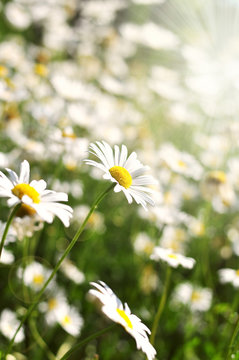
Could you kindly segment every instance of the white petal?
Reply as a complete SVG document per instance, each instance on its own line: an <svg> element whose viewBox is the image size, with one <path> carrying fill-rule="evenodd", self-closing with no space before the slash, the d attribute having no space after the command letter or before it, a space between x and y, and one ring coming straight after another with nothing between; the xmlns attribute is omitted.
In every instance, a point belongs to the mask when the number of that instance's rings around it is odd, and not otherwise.
<svg viewBox="0 0 239 360"><path fill-rule="evenodd" d="M21 163L20 170L19 181L20 185L22 183L28 184L29 182L30 171L30 167L28 162L29 161L25 160Z"/></svg>
<svg viewBox="0 0 239 360"><path fill-rule="evenodd" d="M128 152L127 147L124 145L122 145L121 150L120 158L119 162L119 166L125 167L124 165L126 161Z"/></svg>
<svg viewBox="0 0 239 360"><path fill-rule="evenodd" d="M13 171L10 169L6 168L6 169L8 172L11 180L14 186L19 183L17 174Z"/></svg>
<svg viewBox="0 0 239 360"><path fill-rule="evenodd" d="M46 188L47 184L44 180L40 179L42 180L35 180L31 181L29 185L32 186L40 195Z"/></svg>

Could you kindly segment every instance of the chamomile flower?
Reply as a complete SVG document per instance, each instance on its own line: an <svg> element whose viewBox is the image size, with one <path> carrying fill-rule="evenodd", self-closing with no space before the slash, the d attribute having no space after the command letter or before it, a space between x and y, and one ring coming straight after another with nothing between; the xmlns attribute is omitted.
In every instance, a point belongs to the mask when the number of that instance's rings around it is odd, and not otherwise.
<svg viewBox="0 0 239 360"><path fill-rule="evenodd" d="M32 262L32 263L26 266L24 270L21 268L19 268L18 273L19 278L22 278L25 285L30 286L33 290L38 291L42 288L44 284L49 277L52 271L48 269L40 263L35 261ZM53 283L51 283L51 286L53 286Z"/></svg>
<svg viewBox="0 0 239 360"><path fill-rule="evenodd" d="M75 307L71 306L66 303L65 304L61 304L58 308L56 312L56 316L57 320L63 329L67 332L73 336L78 336L80 332L83 325L83 319L75 308Z"/></svg>
<svg viewBox="0 0 239 360"><path fill-rule="evenodd" d="M63 223L67 227L69 226L73 211L71 207L65 204L62 204L57 201L67 201L68 197L66 193L60 192L59 193L50 190L46 190L46 183L43 179L38 181L34 180L29 183L30 169L29 163L25 160L21 163L20 173L19 177L14 171L7 169L10 179L0 171L0 197L8 197L8 206L15 206L18 202L22 204L20 211L20 215L33 215L37 213L43 220L49 223L52 223L55 214Z"/></svg>
<svg viewBox="0 0 239 360"><path fill-rule="evenodd" d="M212 299L212 293L211 289L207 288L203 288L193 285L189 282L185 282L178 285L174 291L172 303L175 305L180 303L185 305L189 307L192 312L197 311L201 312L206 311L210 308Z"/></svg>
<svg viewBox="0 0 239 360"><path fill-rule="evenodd" d="M166 262L172 267L176 268L180 265L186 268L192 269L195 264L196 260L190 257L186 257L180 254L173 252L172 249L166 249L158 246L156 247L155 247L151 256L149 257L153 260L162 260Z"/></svg>
<svg viewBox="0 0 239 360"><path fill-rule="evenodd" d="M85 160L86 164L94 166L105 172L103 178L110 180L115 183L114 191L118 192L122 191L130 204L134 198L137 204L141 204L147 211L147 202L154 207L154 202L150 196L146 193L151 193L154 191L146 186L156 184L156 181L150 176L144 174L147 169L137 158L137 154L133 152L128 156L128 151L126 146L122 144L121 150L116 144L113 150L109 144L104 141L101 142L97 141L96 144L92 143L90 145L90 153L94 154L101 162L101 163L88 159Z"/></svg>
<svg viewBox="0 0 239 360"><path fill-rule="evenodd" d="M238 288L239 286L239 270L236 270L228 268L223 268L225 269L221 269L217 272L219 273L219 278L221 283L230 283L236 288Z"/></svg>
<svg viewBox="0 0 239 360"><path fill-rule="evenodd" d="M17 318L15 313L12 310L8 309L4 309L1 314L0 317L0 331L3 335L9 339L11 339L13 336L20 323L20 322ZM21 328L17 335L14 342L18 343L23 341L25 337L24 335L23 328Z"/></svg>
<svg viewBox="0 0 239 360"><path fill-rule="evenodd" d="M141 321L137 316L131 313L131 311L126 303L123 305L119 298L112 291L103 281L99 281L99 283L92 282L91 284L97 289L91 289L89 292L100 300L103 305L102 310L106 315L108 317L115 322L121 324L125 329L136 341L137 349L141 349L147 356L148 360L153 360L156 354L156 351L149 341L147 334L150 334L150 330Z"/></svg>

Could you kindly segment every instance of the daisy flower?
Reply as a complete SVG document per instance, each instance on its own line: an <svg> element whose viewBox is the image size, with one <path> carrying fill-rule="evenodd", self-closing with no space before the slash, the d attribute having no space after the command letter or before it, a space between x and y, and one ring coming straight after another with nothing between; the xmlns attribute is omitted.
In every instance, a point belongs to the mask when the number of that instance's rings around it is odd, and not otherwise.
<svg viewBox="0 0 239 360"><path fill-rule="evenodd" d="M124 305L123 305L119 298L112 291L103 281L99 281L99 283L92 282L91 285L97 289L91 289L89 292L100 300L103 305L102 310L106 315L108 317L115 322L121 324L125 329L136 341L137 349L141 349L147 356L148 360L153 360L156 354L156 351L149 341L147 333L150 334L150 330L141 321L136 315L132 314L126 302Z"/></svg>
<svg viewBox="0 0 239 360"><path fill-rule="evenodd" d="M176 268L180 265L186 268L192 269L195 264L195 259L188 257L186 257L180 254L173 252L172 249L166 249L159 246L155 247L151 256L149 257L153 260L162 260L166 262L172 267Z"/></svg>
<svg viewBox="0 0 239 360"><path fill-rule="evenodd" d="M32 262L32 263L26 266L24 270L21 268L18 269L18 274L17 272L18 277L23 279L24 284L31 287L33 290L38 291L41 289L45 282L51 274L51 270L48 269L40 263L35 261Z"/></svg>
<svg viewBox="0 0 239 360"><path fill-rule="evenodd" d="M20 323L21 322L17 319L16 315L12 310L8 309L4 309L1 314L0 317L0 331L3 335L9 339L11 339L14 334ZM23 341L25 337L24 335L23 328L21 328L17 335L14 342L18 343Z"/></svg>
<svg viewBox="0 0 239 360"><path fill-rule="evenodd" d="M236 288L238 288L239 286L239 270L236 270L228 268L223 268L225 269L221 269L217 272L219 273L219 278L221 283L230 283Z"/></svg>
<svg viewBox="0 0 239 360"><path fill-rule="evenodd" d="M174 304L178 304L180 303L186 305L190 308L190 310L194 312L195 311L203 312L209 310L212 300L212 293L211 289L207 288L202 288L191 284L191 283L186 282L178 285L174 291L172 303Z"/></svg>
<svg viewBox="0 0 239 360"><path fill-rule="evenodd" d="M113 151L109 144L104 141L101 142L97 141L96 144L92 143L90 145L90 153L94 154L99 159L101 163L87 159L85 160L86 164L94 166L105 172L103 178L110 180L115 183L114 191L118 192L122 191L130 204L134 198L137 204L141 204L147 211L147 202L154 207L154 202L150 196L146 193L151 193L154 191L146 186L158 183L150 176L144 175L144 174L148 167L142 165L142 164L137 158L137 154L133 151L128 157L128 151L126 146L122 144L121 150L116 144Z"/></svg>
<svg viewBox="0 0 239 360"><path fill-rule="evenodd" d="M80 333L81 329L83 325L83 319L75 308L75 307L71 306L66 303L59 305L57 310L56 313L55 311L57 320L63 329L67 332L73 336L78 336Z"/></svg>
<svg viewBox="0 0 239 360"><path fill-rule="evenodd" d="M69 226L73 211L71 207L65 204L62 204L57 201L68 201L68 194L61 192L57 193L57 192L46 189L46 183L43 179L38 181L34 180L29 183L30 171L30 167L28 162L25 159L21 164L20 173L19 177L14 171L7 169L10 179L0 171L0 197L8 197L8 205L11 206L21 203L20 216L38 214L45 222L52 223L55 214L63 223L67 227Z"/></svg>

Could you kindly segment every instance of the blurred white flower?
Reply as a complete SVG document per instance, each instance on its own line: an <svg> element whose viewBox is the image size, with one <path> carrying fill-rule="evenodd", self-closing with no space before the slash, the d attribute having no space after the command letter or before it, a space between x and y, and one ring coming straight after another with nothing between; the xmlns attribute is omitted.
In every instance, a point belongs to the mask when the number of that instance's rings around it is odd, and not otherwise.
<svg viewBox="0 0 239 360"><path fill-rule="evenodd" d="M11 251L4 249L6 248L3 248L1 256L0 262L6 264L12 264L14 262L15 258L15 257L12 252L9 252Z"/></svg>
<svg viewBox="0 0 239 360"><path fill-rule="evenodd" d="M185 245L188 239L188 235L186 231L181 227L177 226L166 225L163 230L163 232L162 236L160 240L160 246L166 249L170 249L175 252L180 253L184 253L185 249Z"/></svg>
<svg viewBox="0 0 239 360"><path fill-rule="evenodd" d="M180 265L186 268L192 269L194 266L196 261L192 258L183 256L183 255L176 253L171 249L167 249L160 247L156 246L158 247L155 247L151 256L150 257L151 259L156 261L161 260L167 262L170 266L175 268L179 266Z"/></svg>
<svg viewBox="0 0 239 360"><path fill-rule="evenodd" d="M14 230L16 234L16 236L18 240L23 240L25 236L26 237L31 238L35 232L40 230L43 228L44 224L43 220L39 216L35 215L34 217L30 216L18 217L13 218L12 227Z"/></svg>
<svg viewBox="0 0 239 360"><path fill-rule="evenodd" d="M62 303L58 306L56 311L55 312L57 320L64 330L73 336L78 336L80 333L81 329L83 325L83 320L82 318L78 312L75 307L71 306L66 303Z"/></svg>
<svg viewBox="0 0 239 360"><path fill-rule="evenodd" d="M64 274L66 276L71 280L77 284L80 284L84 282L85 278L83 272L78 269L77 266L75 266L73 262L66 258L65 258L61 265L60 269Z"/></svg>
<svg viewBox="0 0 239 360"><path fill-rule="evenodd" d="M224 171L218 170L213 170L215 171L208 172L205 176L201 184L201 190L203 197L207 200L211 201L213 206L214 210L220 213L223 213L236 202L236 197L232 182L230 178Z"/></svg>
<svg viewBox="0 0 239 360"><path fill-rule="evenodd" d="M23 269L22 267L19 268L17 274L19 278L23 280L23 283L27 286L31 287L33 290L38 291L41 289L49 277L52 271L48 269L40 263L35 261L34 261L28 265ZM51 287L53 286L54 282L51 282Z"/></svg>
<svg viewBox="0 0 239 360"><path fill-rule="evenodd" d="M171 170L175 172L186 176L194 179L195 180L200 180L202 176L203 170L203 168L193 156L185 152L181 152L175 148L171 143L162 145L159 151L158 155L161 161L167 165Z"/></svg>
<svg viewBox="0 0 239 360"><path fill-rule="evenodd" d="M20 322L17 318L15 313L12 310L8 309L4 309L1 314L0 317L0 331L3 335L9 339L11 339L13 336L20 323ZM15 340L16 343L23 341L25 337L24 334L23 328L21 328L17 334Z"/></svg>
<svg viewBox="0 0 239 360"><path fill-rule="evenodd" d="M86 228L89 228L96 232L103 233L106 229L106 227L104 221L104 215L96 210L95 210L90 217L86 225ZM80 205L74 208L73 221L80 223L83 222L87 215L90 209L91 208L87 205Z"/></svg>
<svg viewBox="0 0 239 360"><path fill-rule="evenodd" d="M187 283L182 283L177 286L172 296L172 303L173 305L177 305L180 303L189 306L189 308L193 311L206 311L210 308L212 299L212 293L211 289L207 288L203 288L196 286L191 285L193 284Z"/></svg>
<svg viewBox="0 0 239 360"><path fill-rule="evenodd" d="M13 226L13 223L9 228L8 232L6 237L5 244L6 245L12 242L15 242L17 238L17 234ZM0 238L2 238L6 225L7 224L0 221Z"/></svg>
<svg viewBox="0 0 239 360"><path fill-rule="evenodd" d="M15 27L22 30L26 29L31 23L31 17L25 7L20 4L14 2L10 2L6 4L5 11L6 16L9 22Z"/></svg>
<svg viewBox="0 0 239 360"><path fill-rule="evenodd" d="M151 238L146 234L148 233L140 232L136 237L133 244L135 252L138 254L145 254L150 255L152 252L154 247L154 243Z"/></svg>
<svg viewBox="0 0 239 360"><path fill-rule="evenodd" d="M103 281L99 281L99 283L92 282L91 285L95 287L98 290L92 289L89 292L100 300L102 304L102 310L106 316L115 322L123 326L126 331L135 339L137 345L137 349L141 349L146 355L149 360L155 359L156 351L150 343L147 334L150 334L150 330L141 321L136 315L132 314L126 302L124 305L123 305L119 298L112 291Z"/></svg>
<svg viewBox="0 0 239 360"><path fill-rule="evenodd" d="M218 271L219 275L219 279L221 283L230 283L236 288L238 288L239 286L239 270L229 269L231 268L224 268L226 269L221 269Z"/></svg>
<svg viewBox="0 0 239 360"><path fill-rule="evenodd" d="M170 31L152 22L141 25L130 23L124 23L120 28L121 35L128 40L150 47L154 49L174 49L179 45L179 41L176 35Z"/></svg>

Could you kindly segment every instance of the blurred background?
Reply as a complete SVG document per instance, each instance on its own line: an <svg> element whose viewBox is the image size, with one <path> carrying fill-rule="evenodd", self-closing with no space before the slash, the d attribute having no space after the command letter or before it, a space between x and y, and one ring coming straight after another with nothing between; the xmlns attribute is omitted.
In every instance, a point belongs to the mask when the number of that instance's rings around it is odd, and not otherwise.
<svg viewBox="0 0 239 360"><path fill-rule="evenodd" d="M100 172L84 164L90 142L105 140L111 145L125 144L130 151L136 151L140 160L150 167L151 173L158 181L155 197L156 206L146 212L135 204L129 205L122 194L108 194L90 220L86 229L59 273L55 282L34 314L33 320L26 323L21 339L15 344L11 359L23 360L28 359L40 360L50 356L46 349L39 347L34 339L37 330L45 341L50 352L61 356L77 342L110 324L88 294L90 281L102 280L151 328L165 280L166 265L149 260L154 246L159 245L196 259L194 270L173 269L166 308L161 318L155 344L158 359L172 360L225 359L230 339L238 317L238 278L239 234L238 218L239 162L238 156L239 134L238 112L239 108L239 5L237 0L20 0L11 1L2 0L0 4L0 166L2 171L8 167L18 172L21 161L27 159L31 166L31 179L46 179L49 188L68 193L74 215L70 228L65 229L56 218L51 226L28 216L15 218L1 264L1 282L0 349L6 349L9 339L4 321L7 308L20 320L39 289L39 284L26 282L22 274L32 262L44 278L54 266L83 220L96 196L107 186ZM119 326L114 331L89 343L69 359L103 360L144 359L144 355L137 350L133 339ZM68 328L59 315L52 315L52 299L62 298L79 322L73 330ZM0 199L1 211L0 231L9 214L5 199ZM218 271L227 268L234 269L233 277L220 277ZM181 293L183 283L183 294L192 293L186 301ZM235 344L234 359L239 359Z"/></svg>

